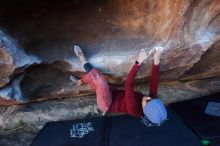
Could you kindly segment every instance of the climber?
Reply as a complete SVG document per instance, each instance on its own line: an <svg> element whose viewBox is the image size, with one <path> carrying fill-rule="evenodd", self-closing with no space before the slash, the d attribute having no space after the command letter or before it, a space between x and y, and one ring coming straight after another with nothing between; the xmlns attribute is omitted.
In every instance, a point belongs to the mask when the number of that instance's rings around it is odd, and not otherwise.
<svg viewBox="0 0 220 146"><path fill-rule="evenodd" d="M90 84L92 88L96 91L97 104L102 112L115 113L123 112L136 117L145 117L149 121L155 124L160 125L166 120L167 116L167 112L165 107L161 100L157 97L157 93L159 74L159 68L160 58L163 51L163 47L157 47L152 51L147 51L143 49L139 52L137 59L130 71L125 82L125 91L116 89L112 90L109 87L108 83L104 77L96 68L92 67L90 63L88 63L80 47L74 45L74 50L77 57L78 57L86 72L81 78L81 80L77 80L76 76L70 75L70 79L75 83L79 85L83 83L86 84ZM150 85L150 89L149 96L146 96L134 91L133 86L134 79L144 60L148 58L153 52L153 58L152 75Z"/></svg>

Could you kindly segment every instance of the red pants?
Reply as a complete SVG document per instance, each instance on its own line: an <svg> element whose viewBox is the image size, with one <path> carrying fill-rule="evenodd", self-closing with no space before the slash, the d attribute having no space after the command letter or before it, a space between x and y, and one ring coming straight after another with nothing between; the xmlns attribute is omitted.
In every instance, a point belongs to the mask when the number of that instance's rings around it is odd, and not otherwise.
<svg viewBox="0 0 220 146"><path fill-rule="evenodd" d="M112 102L112 97L109 86L106 80L102 74L94 68L92 70L87 73L83 76L82 76L81 80L83 83L90 84L92 88L96 91L97 100L97 104L102 111L105 112L107 111L110 106Z"/></svg>

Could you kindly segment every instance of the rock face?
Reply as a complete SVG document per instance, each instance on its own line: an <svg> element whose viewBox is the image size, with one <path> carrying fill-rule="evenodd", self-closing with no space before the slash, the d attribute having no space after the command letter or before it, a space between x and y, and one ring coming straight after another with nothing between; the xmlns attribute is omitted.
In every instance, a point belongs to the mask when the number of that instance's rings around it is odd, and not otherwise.
<svg viewBox="0 0 220 146"><path fill-rule="evenodd" d="M9 75L13 74L13 72L15 68L13 64L12 63L13 61L10 55L6 52L5 51L3 47L0 47L0 57L1 55L0 62L0 69L1 67L0 77L1 81L0 82L0 87L4 86L5 84L9 82Z"/></svg>
<svg viewBox="0 0 220 146"><path fill-rule="evenodd" d="M83 70L75 56L73 50L73 45L76 44L82 47L89 61L104 73L112 84L122 84L128 72L135 60L138 52L142 48L151 49L155 46L161 46L165 48L161 63L161 82L177 80L188 80L212 78L218 78L220 74L219 62L220 16L220 4L219 0L198 0L194 1L190 0L181 1L175 0L135 0L131 1L109 0L101 0L82 1L78 0L68 1L49 0L27 1L14 0L16 1L2 1L0 7L0 24L1 30L0 35L0 39L3 45L0 49L0 88L1 86L0 95L3 99L11 99L21 102L25 102L70 96L80 95L92 92L88 86L76 87L69 79L69 74L74 74L79 77L83 74ZM137 77L143 83L147 82L143 79L150 76L150 70L152 62L152 56L145 61Z"/></svg>
<svg viewBox="0 0 220 146"><path fill-rule="evenodd" d="M189 79L193 80L198 79L210 78L212 77L219 78L220 76L220 63L219 65L220 59L220 41L217 42L211 46L207 52L203 54L200 60L195 64L194 65L190 70L186 71L182 77L184 79Z"/></svg>
<svg viewBox="0 0 220 146"><path fill-rule="evenodd" d="M27 0L0 0L0 106L0 126L0 145L7 145L22 146L29 145L43 125L48 121L77 119L90 115L99 115L94 93L88 85L76 86L69 78L70 73L80 77L84 72L73 51L73 45L78 45L82 48L91 64L102 71L112 86L123 89L123 83L129 71L135 60L140 49L144 48L150 50L156 46L162 46L165 50L161 62L161 75L158 95L166 103L193 98L220 91L220 6L220 0L97 0ZM144 94L148 94L148 84L152 62L152 55L144 63L136 79L135 89ZM65 97L77 97L82 96L78 98L62 98ZM92 96L85 96L92 93Z"/></svg>

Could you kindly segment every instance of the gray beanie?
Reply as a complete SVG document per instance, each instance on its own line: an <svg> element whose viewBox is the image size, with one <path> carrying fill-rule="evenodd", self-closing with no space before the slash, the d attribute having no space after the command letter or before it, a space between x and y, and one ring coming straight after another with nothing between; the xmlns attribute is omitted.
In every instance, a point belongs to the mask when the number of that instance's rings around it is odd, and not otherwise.
<svg viewBox="0 0 220 146"><path fill-rule="evenodd" d="M147 103L144 107L143 111L145 116L153 123L158 124L160 124L167 119L167 111L163 103L160 99L156 98L158 99L153 99Z"/></svg>

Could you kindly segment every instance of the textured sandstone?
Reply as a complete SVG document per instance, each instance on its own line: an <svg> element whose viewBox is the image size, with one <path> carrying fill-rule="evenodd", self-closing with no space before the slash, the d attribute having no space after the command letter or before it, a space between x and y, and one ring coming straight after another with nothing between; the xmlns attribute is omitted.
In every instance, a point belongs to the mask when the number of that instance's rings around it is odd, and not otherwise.
<svg viewBox="0 0 220 146"><path fill-rule="evenodd" d="M13 74L13 72L15 68L13 64L13 61L10 55L6 52L5 51L3 47L0 47L0 69L1 67L0 76L0 87L4 86L5 84L9 82L9 75Z"/></svg>
<svg viewBox="0 0 220 146"><path fill-rule="evenodd" d="M0 63L6 60L10 60L10 64L0 64L0 85L5 87L0 91L0 95L7 99L12 99L25 102L86 94L92 93L88 86L75 87L68 77L71 73L79 77L83 74L83 70L73 52L73 45L76 44L80 45L91 63L105 74L112 84L122 84L137 55L138 51L142 48L152 49L155 46L159 45L164 47L165 51L162 57L161 70L161 82L173 80L189 80L219 77L219 71L218 61L220 32L219 23L220 2L217 0L199 0L195 1L189 0L182 1L174 0L144 0L122 1L118 0L92 1L81 1L77 0L69 2L51 1L45 1L41 0L37 1L27 1L1 2L0 19L0 27L7 31L1 33L1 39L5 45L5 48L0 50L0 55L5 56ZM146 84L145 78L149 78L152 56L143 65L137 77L138 81ZM207 64L212 64L212 68L206 68Z"/></svg>

